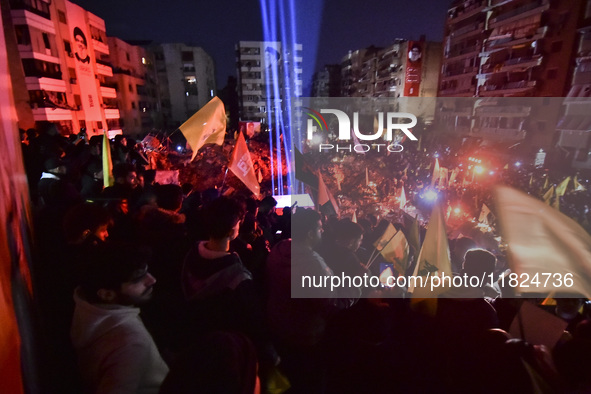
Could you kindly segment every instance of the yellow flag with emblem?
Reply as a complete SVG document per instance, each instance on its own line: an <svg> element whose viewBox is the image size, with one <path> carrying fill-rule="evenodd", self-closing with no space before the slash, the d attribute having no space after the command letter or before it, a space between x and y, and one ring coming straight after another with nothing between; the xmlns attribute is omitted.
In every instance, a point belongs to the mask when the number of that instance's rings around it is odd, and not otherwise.
<svg viewBox="0 0 591 394"><path fill-rule="evenodd" d="M452 276L451 261L449 247L444 220L441 209L437 203L433 209L428 225L427 231L419 254L413 275L418 281L410 281L408 291L413 293L413 298L432 298L447 290L445 287L439 287L432 291L430 289L430 277L443 275ZM416 286L417 283L424 283L424 286ZM421 282L418 277L423 278Z"/></svg>
<svg viewBox="0 0 591 394"><path fill-rule="evenodd" d="M216 144L221 146L225 137L226 125L226 115L224 105L222 101L217 97L215 97L193 115L179 127L180 130L185 137L193 152L191 160L195 158L199 149L204 145L210 143Z"/></svg>

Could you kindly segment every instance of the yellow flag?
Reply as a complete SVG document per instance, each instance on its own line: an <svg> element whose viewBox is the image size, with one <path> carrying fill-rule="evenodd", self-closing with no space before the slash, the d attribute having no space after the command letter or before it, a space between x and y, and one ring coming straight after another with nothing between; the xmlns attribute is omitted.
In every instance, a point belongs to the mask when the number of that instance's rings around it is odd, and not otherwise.
<svg viewBox="0 0 591 394"><path fill-rule="evenodd" d="M205 144L212 143L219 145L223 144L226 128L226 115L223 103L218 97L215 97L204 106L179 127L193 151L191 160L194 159L199 149Z"/></svg>
<svg viewBox="0 0 591 394"><path fill-rule="evenodd" d="M449 173L448 168L444 167L440 167L439 174L439 180L438 184L440 188L447 188L448 186L448 177Z"/></svg>
<svg viewBox="0 0 591 394"><path fill-rule="evenodd" d="M409 245L402 231L398 231L390 241L383 248L380 253L386 260L394 264L394 266L400 275L404 275L408 264Z"/></svg>
<svg viewBox="0 0 591 394"><path fill-rule="evenodd" d="M432 177L431 186L432 187L434 187L436 181L439 181L440 171L439 163L437 157L436 160Z"/></svg>
<svg viewBox="0 0 591 394"><path fill-rule="evenodd" d="M228 168L248 187L258 199L260 195L260 187L255 174L250 154L244 137L242 133L240 133L236 144L234 148Z"/></svg>
<svg viewBox="0 0 591 394"><path fill-rule="evenodd" d="M576 192L577 191L584 191L587 189L584 186L579 183L576 177L573 178L573 184Z"/></svg>
<svg viewBox="0 0 591 394"><path fill-rule="evenodd" d="M389 223L386 229L380 238L379 238L375 241L373 245L378 251L383 249L392 239L396 233L397 231L395 227L390 223Z"/></svg>
<svg viewBox="0 0 591 394"><path fill-rule="evenodd" d="M550 177L546 176L543 188L542 189L542 190L546 190L548 188L549 184L549 178Z"/></svg>
<svg viewBox="0 0 591 394"><path fill-rule="evenodd" d="M110 143L108 137L106 130L103 135L102 152L102 159L103 179L104 187L114 186L114 179L112 173L113 166L111 156Z"/></svg>
<svg viewBox="0 0 591 394"><path fill-rule="evenodd" d="M400 209L404 209L405 206L407 202L407 199L406 199L404 187L402 187L402 189L400 199L400 206L399 204Z"/></svg>
<svg viewBox="0 0 591 394"><path fill-rule="evenodd" d="M533 292L538 293L563 292L580 294L587 298L591 297L591 236L575 221L544 203L521 192L505 186L498 186L495 191L495 200L502 238L507 242L509 262L512 271L524 278L526 273L529 278L539 279L541 283L528 287L516 287L517 291L523 293ZM552 274L550 280L545 280L548 274ZM554 282L553 278L561 278Z"/></svg>
<svg viewBox="0 0 591 394"><path fill-rule="evenodd" d="M416 282L410 281L408 291L413 293L413 298L432 298L449 289L442 287L437 287L432 293L430 287L430 277L445 275L451 276L452 273L449 246L445 226L445 222L440 208L437 203L433 209L429 222L427 231L418 257L413 276L423 278L423 286L415 286L416 283L422 283L418 279Z"/></svg>
<svg viewBox="0 0 591 394"><path fill-rule="evenodd" d="M562 196L565 194L567 188L570 181L570 176L569 176L560 183L556 188L556 195L557 197Z"/></svg>
<svg viewBox="0 0 591 394"><path fill-rule="evenodd" d="M530 176L529 185L529 187L532 187L533 185L533 180L534 182L533 176L533 172Z"/></svg>
<svg viewBox="0 0 591 394"><path fill-rule="evenodd" d="M556 210L560 211L560 197L557 195L552 205Z"/></svg>
<svg viewBox="0 0 591 394"><path fill-rule="evenodd" d="M354 210L351 220L353 223L357 223L357 218L356 213Z"/></svg>
<svg viewBox="0 0 591 394"><path fill-rule="evenodd" d="M550 200L552 197L554 193L554 186L553 186L543 195L543 199L545 203L549 205L550 204Z"/></svg>
<svg viewBox="0 0 591 394"><path fill-rule="evenodd" d="M491 212L489 208L485 205L487 204L483 204L482 207L480 215L478 221L485 224L488 224L488 216Z"/></svg>
<svg viewBox="0 0 591 394"><path fill-rule="evenodd" d="M408 240L409 244L414 248L416 254L417 253L418 253L420 249L420 245L419 226L417 216L415 216L414 220L410 228Z"/></svg>
<svg viewBox="0 0 591 394"><path fill-rule="evenodd" d="M455 181L459 173L459 169L456 167L452 172L452 173L449 180L449 184L452 185Z"/></svg>
<svg viewBox="0 0 591 394"><path fill-rule="evenodd" d="M318 171L318 202L319 206L322 206L328 202L330 202L333 208L335 213L337 216L340 214L340 210L336 201L334 197L324 182L320 171Z"/></svg>

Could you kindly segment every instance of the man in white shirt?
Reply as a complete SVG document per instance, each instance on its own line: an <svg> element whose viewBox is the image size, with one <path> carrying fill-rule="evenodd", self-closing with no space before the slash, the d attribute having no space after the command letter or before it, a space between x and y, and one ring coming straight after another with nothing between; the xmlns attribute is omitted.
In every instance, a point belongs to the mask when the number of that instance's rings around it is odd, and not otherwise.
<svg viewBox="0 0 591 394"><path fill-rule="evenodd" d="M168 367L161 357L155 343L140 318L138 305L150 299L156 279L148 272L147 257L136 248L125 245L107 244L96 252L84 266L79 285L74 294L76 304L71 331L71 339L77 353L79 367L85 387L92 393L157 393L161 384L168 372Z"/></svg>

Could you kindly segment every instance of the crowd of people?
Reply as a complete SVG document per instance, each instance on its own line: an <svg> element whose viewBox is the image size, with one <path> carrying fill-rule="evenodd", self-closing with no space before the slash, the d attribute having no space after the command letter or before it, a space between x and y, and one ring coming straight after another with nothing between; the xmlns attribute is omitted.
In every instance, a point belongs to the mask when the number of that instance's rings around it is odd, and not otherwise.
<svg viewBox="0 0 591 394"><path fill-rule="evenodd" d="M522 304L534 301L502 295L483 287L461 298L439 298L434 313L426 313L407 298L387 298L381 289L317 287L308 298L292 298L292 289L303 276L379 275L380 264L366 264L389 219L408 235L409 223L367 208L367 196L350 193L366 170L338 168L360 175L344 177L342 198L359 205L357 223L309 209L278 206L272 195L256 200L246 189L227 196L197 184L161 185L154 182L154 171L146 170L142 156L119 136L112 149L114 185L103 189L100 140L77 137L67 141L50 129L37 136L29 132L24 154L34 206L35 239L33 275L43 356L39 367L44 383L52 392L141 393L225 393L290 392L296 393L435 392L590 392L591 319L585 298L556 298L555 306L541 306L568 324L564 334L552 349L510 336L510 327ZM388 183L376 178L383 206L404 185L413 204L420 208L420 192L430 181L431 168L425 168L433 158L424 153L381 157L380 174L395 174ZM453 266L458 273L499 275L506 267L499 252L468 236L449 241ZM488 188L475 184L442 190L451 207L460 200L476 214L480 209L474 202L489 202ZM500 175L524 190L541 187L517 170ZM564 195L565 204L585 220L587 200L573 193ZM410 249L411 263L419 251Z"/></svg>

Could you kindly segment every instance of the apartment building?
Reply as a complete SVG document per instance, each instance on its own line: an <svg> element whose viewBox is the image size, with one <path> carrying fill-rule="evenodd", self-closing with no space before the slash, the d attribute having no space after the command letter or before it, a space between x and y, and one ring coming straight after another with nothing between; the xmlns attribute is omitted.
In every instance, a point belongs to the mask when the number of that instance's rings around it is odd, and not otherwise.
<svg viewBox="0 0 591 394"><path fill-rule="evenodd" d="M341 72L340 65L326 65L324 69L314 74L313 79L311 97L340 97L341 79Z"/></svg>
<svg viewBox="0 0 591 394"><path fill-rule="evenodd" d="M164 128L178 127L208 102L218 94L215 81L215 71L213 59L200 47L191 46L183 43L163 43L151 45L147 48L153 55L156 72L156 78L158 82L158 94L160 98L162 109L162 124Z"/></svg>
<svg viewBox="0 0 591 394"><path fill-rule="evenodd" d="M569 91L564 102L565 108L565 115L556 126L559 132L558 145L568 153L566 160L573 168L591 170L591 164L591 1L587 0L577 32L578 34L575 47L576 57L574 70Z"/></svg>
<svg viewBox="0 0 591 394"><path fill-rule="evenodd" d="M91 136L109 130L117 133L120 129L118 108L112 108L111 101L117 97L117 91L106 82L113 74L111 65L100 59L109 53L104 20L67 0L10 0L2 10L6 30L5 43L8 53L14 54L9 57L9 69L14 91L14 97L19 127L25 129L38 127L45 122L54 123L63 135L77 133L84 127Z"/></svg>
<svg viewBox="0 0 591 394"><path fill-rule="evenodd" d="M110 79L113 88L117 89L118 93L117 99L105 100L105 108L118 108L121 115L120 123L126 134L138 134L152 129L161 127L160 106L156 76L152 54L142 47L134 45L115 37L108 37L108 42L110 53L109 57L103 58L113 66L113 75Z"/></svg>
<svg viewBox="0 0 591 394"><path fill-rule="evenodd" d="M436 97L442 51L441 43L425 41L423 36L419 41L410 41L402 39L398 39L391 45L385 48L379 48L374 46L349 52L341 61L341 71L342 83L341 96L346 97Z"/></svg>
<svg viewBox="0 0 591 394"><path fill-rule="evenodd" d="M236 47L236 58L238 73L238 90L240 106L240 119L246 121L253 121L268 124L270 119L275 119L289 107L292 99L302 96L302 44L297 44L292 48L285 47L281 42L261 41L241 41Z"/></svg>

